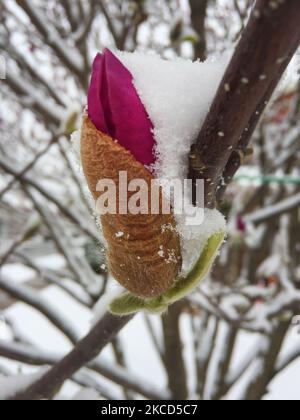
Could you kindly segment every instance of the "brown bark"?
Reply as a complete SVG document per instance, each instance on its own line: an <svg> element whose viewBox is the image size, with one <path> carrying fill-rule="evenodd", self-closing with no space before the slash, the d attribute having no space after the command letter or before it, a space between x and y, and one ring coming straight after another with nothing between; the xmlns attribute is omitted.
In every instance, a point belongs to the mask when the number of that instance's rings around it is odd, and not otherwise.
<svg viewBox="0 0 300 420"><path fill-rule="evenodd" d="M182 307L181 303L177 303L169 308L167 315L162 318L165 349L164 359L169 381L169 387L171 391L173 400L186 400L188 396L187 381L186 371L183 356L180 329L180 318Z"/></svg>
<svg viewBox="0 0 300 420"><path fill-rule="evenodd" d="M222 81L210 111L191 154L191 167L190 176L194 181L200 178L206 180L206 203L208 207L214 207L216 191L223 173L228 163L233 174L232 167L240 164L232 159L232 154L240 149L244 151L250 141L252 133L269 99L298 46L300 41L300 5L298 0L292 0L282 3L265 0L258 0Z"/></svg>

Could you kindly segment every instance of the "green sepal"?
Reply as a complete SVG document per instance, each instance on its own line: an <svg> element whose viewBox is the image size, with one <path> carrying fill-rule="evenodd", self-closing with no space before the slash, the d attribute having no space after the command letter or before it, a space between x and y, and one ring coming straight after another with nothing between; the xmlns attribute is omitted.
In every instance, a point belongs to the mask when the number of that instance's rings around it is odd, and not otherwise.
<svg viewBox="0 0 300 420"><path fill-rule="evenodd" d="M135 296L130 293L126 293L115 299L110 303L109 308L110 312L116 315L129 315L143 310L155 314L161 314L167 310L168 306L182 299L195 289L198 285L206 276L209 272L213 264L226 235L225 231L222 231L211 236L208 240L206 245L193 269L191 271L186 277L180 277L169 290L157 298L153 299L145 299Z"/></svg>
<svg viewBox="0 0 300 420"><path fill-rule="evenodd" d="M208 239L206 246L202 252L197 262L194 267L186 277L181 277L175 282L174 286L169 289L164 295L164 299L169 305L177 301L182 299L195 289L198 285L207 275L211 269L214 262L216 258L220 248L225 238L225 232L220 232L215 234Z"/></svg>
<svg viewBox="0 0 300 420"><path fill-rule="evenodd" d="M119 315L128 315L133 314L144 309L145 309L145 301L142 299L128 292L123 294L119 297L114 299L109 305L109 310L112 314Z"/></svg>

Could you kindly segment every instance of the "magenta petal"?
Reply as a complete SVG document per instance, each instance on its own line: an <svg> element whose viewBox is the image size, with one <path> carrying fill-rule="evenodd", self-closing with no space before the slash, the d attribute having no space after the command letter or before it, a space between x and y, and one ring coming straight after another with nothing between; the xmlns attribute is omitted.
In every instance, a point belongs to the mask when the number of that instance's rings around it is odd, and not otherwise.
<svg viewBox="0 0 300 420"><path fill-rule="evenodd" d="M115 55L106 49L103 55L98 55L94 63L92 79L89 94L89 116L98 129L108 134L115 139L124 147L132 153L138 161L144 165L150 165L155 162L154 147L155 143L152 132L153 126L137 93L133 83L133 78L131 74Z"/></svg>
<svg viewBox="0 0 300 420"><path fill-rule="evenodd" d="M242 232L245 233L247 228L247 227L245 222L241 216L238 216L236 221L237 229Z"/></svg>
<svg viewBox="0 0 300 420"><path fill-rule="evenodd" d="M104 72L104 58L102 54L97 54L93 64L91 81L88 94L88 113L90 118L96 127L101 131L108 134L108 129L105 118L101 97L101 92L103 88Z"/></svg>

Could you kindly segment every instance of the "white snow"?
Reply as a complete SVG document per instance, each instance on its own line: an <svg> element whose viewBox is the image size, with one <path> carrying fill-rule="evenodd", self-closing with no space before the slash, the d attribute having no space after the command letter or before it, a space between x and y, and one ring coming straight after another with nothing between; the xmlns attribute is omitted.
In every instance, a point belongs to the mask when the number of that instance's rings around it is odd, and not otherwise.
<svg viewBox="0 0 300 420"><path fill-rule="evenodd" d="M16 393L23 391L29 386L41 377L45 373L48 368L42 368L39 372L32 374L25 375L21 374L7 377L0 375L0 400L5 400L11 398L13 398Z"/></svg>
<svg viewBox="0 0 300 420"><path fill-rule="evenodd" d="M203 337L201 342L199 344L198 355L199 361L204 362L209 358L209 355L212 349L213 342L213 338L215 333L216 323L216 318L212 317L210 317L207 328L206 327L205 333Z"/></svg>
<svg viewBox="0 0 300 420"><path fill-rule="evenodd" d="M92 389L84 389L80 391L75 396L73 399L73 400L78 401L97 401L101 400L99 393Z"/></svg>
<svg viewBox="0 0 300 420"><path fill-rule="evenodd" d="M276 275L279 271L283 263L283 259L281 255L275 254L269 257L265 260L263 262L259 267L257 271L258 276L266 277L270 277Z"/></svg>
<svg viewBox="0 0 300 420"><path fill-rule="evenodd" d="M154 54L116 52L119 58L132 74L134 78L134 84L150 118L154 126L154 134L157 144L156 152L158 159L155 165L156 178L167 179L183 179L187 177L188 163L188 156L192 145L195 141L211 105L226 68L229 58L229 53L214 60L210 59L203 63L199 61L194 62L180 58L173 60L165 60Z"/></svg>
<svg viewBox="0 0 300 420"><path fill-rule="evenodd" d="M187 178L188 170L188 157L191 147L195 142L213 100L229 59L229 54L224 55L215 60L208 60L202 64L199 60L195 62L178 58L174 60L165 60L154 54L116 52L119 58L132 74L134 78L133 82L151 120L154 126L154 134L157 145L156 150L157 160L154 168L156 177L162 180L183 180ZM194 266L209 237L213 234L226 229L226 223L224 217L217 211L206 210L203 223L190 226L187 222L187 215L176 215L177 227L182 239L183 275L187 274ZM225 136L224 132L220 135Z"/></svg>
<svg viewBox="0 0 300 420"><path fill-rule="evenodd" d="M35 278L36 274L34 270L22 264L16 263L12 264L6 264L5 266L1 267L0 274L1 274L0 278L7 277L11 278L10 279L18 284L29 282Z"/></svg>
<svg viewBox="0 0 300 420"><path fill-rule="evenodd" d="M182 257L183 259L182 274L187 275L196 263L201 253L204 249L209 238L216 233L222 231L226 231L226 222L224 216L217 210L213 210L205 209L204 222L200 225L192 226L186 225L183 217L178 224L178 229L182 237Z"/></svg>
<svg viewBox="0 0 300 420"><path fill-rule="evenodd" d="M159 358L144 324L143 316L139 314L121 331L120 338L124 346L126 358L131 373L139 378L147 378L148 382L158 389L163 390L167 383L166 377ZM7 311L24 330L29 340L33 340L36 346L49 354L57 354L59 358L70 349L70 344L58 332L53 326L46 321L34 309L19 303L14 305ZM298 361L280 374L271 385L270 393L265 399L290 399L299 400L299 385L300 365ZM76 324L82 334L86 332L90 325L91 317L89 311L83 310L69 299L65 299L65 295L55 287L44 289L42 295L47 297L52 302L58 302L59 307L65 310L64 316L73 321L76 320ZM246 356L249 356L249 361L256 358L259 345L257 334L241 333L233 357L233 370L235 371ZM194 389L196 381L192 346L194 337L190 327L188 317L184 315L181 321L182 342L184 343L190 390ZM68 380L60 395L64 395L68 398L74 398L80 389ZM115 361L109 345L100 356L101 362L115 364ZM151 315L151 321L160 342L162 341L161 323L159 318ZM0 358L0 362L17 373L21 366L25 372L23 365ZM240 380L226 399L238 400L241 383ZM209 351L209 337L202 342L198 354L201 356ZM104 378L103 382L112 392L119 393L119 388ZM285 347L292 347L297 341L291 335ZM6 332L0 330L0 339L9 339ZM212 335L213 325L211 324L208 329L208 335ZM88 398L93 397L88 392ZM80 398L84 397L84 393Z"/></svg>
<svg viewBox="0 0 300 420"><path fill-rule="evenodd" d="M72 145L76 158L77 162L80 163L81 161L80 145L81 141L81 128L78 130L74 131L71 135L71 141Z"/></svg>
<svg viewBox="0 0 300 420"><path fill-rule="evenodd" d="M49 24L48 21L47 16L45 16L41 10L36 7L28 0L24 0L26 3L26 7L29 11L30 16L37 22L37 27L41 28L41 32L47 40L48 43L53 46L53 47L64 60L69 63L69 65L79 72L83 69L84 65L83 58L79 52L76 48L72 48L64 42L58 31L56 30L54 26Z"/></svg>
<svg viewBox="0 0 300 420"><path fill-rule="evenodd" d="M125 290L124 288L115 282L112 281L108 282L108 288L109 288L106 292L96 303L93 309L94 317L92 321L92 325L94 325L106 314L108 305L109 305L112 300L120 296Z"/></svg>
<svg viewBox="0 0 300 420"><path fill-rule="evenodd" d="M118 238L120 238L124 236L124 232L120 231L118 232L117 232L115 236Z"/></svg>
<svg viewBox="0 0 300 420"><path fill-rule="evenodd" d="M248 223L252 223L256 224L261 223L277 215L280 215L300 205L300 193L297 194L282 201L278 203L262 209L258 210L245 218Z"/></svg>
<svg viewBox="0 0 300 420"><path fill-rule="evenodd" d="M50 116L54 120L60 121L65 118L65 110L61 107L53 102L52 100L45 96L38 90L34 90L26 80L26 79L16 76L12 71L8 71L7 77L16 88L18 90L23 93L21 94L29 99L27 105L30 106L36 104L45 114Z"/></svg>

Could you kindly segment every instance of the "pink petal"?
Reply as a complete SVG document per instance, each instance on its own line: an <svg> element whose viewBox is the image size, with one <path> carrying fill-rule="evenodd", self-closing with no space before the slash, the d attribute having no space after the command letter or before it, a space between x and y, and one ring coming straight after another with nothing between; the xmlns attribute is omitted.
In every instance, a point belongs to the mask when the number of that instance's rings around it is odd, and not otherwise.
<svg viewBox="0 0 300 420"><path fill-rule="evenodd" d="M101 92L103 87L104 73L104 58L102 54L97 54L93 64L91 81L88 94L88 113L91 120L98 129L99 130L109 135L107 126L101 99Z"/></svg>
<svg viewBox="0 0 300 420"><path fill-rule="evenodd" d="M124 147L132 153L138 161L144 165L152 165L155 161L154 149L155 143L152 132L153 126L139 97L133 84L133 77L131 74L115 55L106 49L102 56L98 55L94 63L92 79L89 94L89 116L97 128L114 138Z"/></svg>

